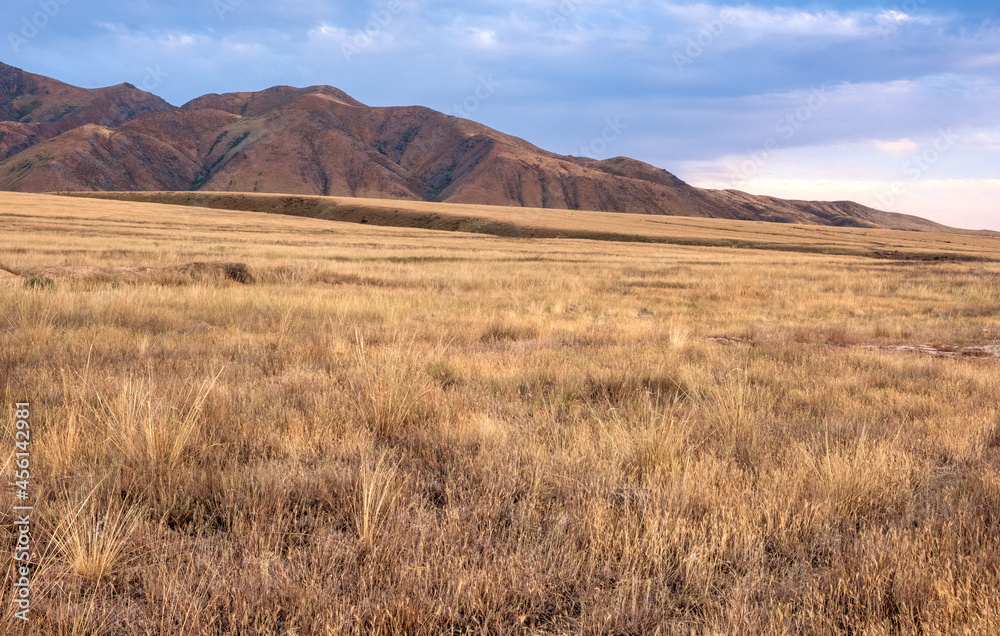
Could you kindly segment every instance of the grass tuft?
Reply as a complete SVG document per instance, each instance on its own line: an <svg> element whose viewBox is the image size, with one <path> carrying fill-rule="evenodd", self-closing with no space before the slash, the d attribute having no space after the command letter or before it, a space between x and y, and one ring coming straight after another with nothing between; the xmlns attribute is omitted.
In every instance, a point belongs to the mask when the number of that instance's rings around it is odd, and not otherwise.
<svg viewBox="0 0 1000 636"><path fill-rule="evenodd" d="M373 547L383 530L401 495L400 488L398 463L393 463L387 454L383 454L373 463L363 464L358 480L357 491L354 511L355 525L360 541L369 548Z"/></svg>
<svg viewBox="0 0 1000 636"><path fill-rule="evenodd" d="M434 416L422 402L423 398L429 394L431 386L428 376L420 372L415 357L414 342L404 343L397 337L390 342L379 347L367 346L360 334L356 334L355 347L357 370L348 379L355 418L363 426L380 438L390 439L412 433L429 423Z"/></svg>
<svg viewBox="0 0 1000 636"><path fill-rule="evenodd" d="M93 490L81 503L73 505L67 504L62 521L56 529L53 536L54 544L73 573L89 581L101 581L132 560L134 548L133 537L144 519L144 513L140 507L126 508L119 503L98 504Z"/></svg>

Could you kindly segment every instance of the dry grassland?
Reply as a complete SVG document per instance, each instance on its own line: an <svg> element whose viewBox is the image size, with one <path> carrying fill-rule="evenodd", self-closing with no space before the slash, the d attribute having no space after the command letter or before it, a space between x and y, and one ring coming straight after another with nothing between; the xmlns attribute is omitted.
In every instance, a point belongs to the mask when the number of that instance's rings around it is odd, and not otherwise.
<svg viewBox="0 0 1000 636"><path fill-rule="evenodd" d="M575 238L715 247L732 247L838 255L863 255L881 259L989 261L999 260L1000 233L984 231L916 232L866 228L850 228L716 219L497 206L318 196L215 192L74 192L65 195L137 202L161 203L233 210L262 212L375 225L457 231L521 238Z"/></svg>
<svg viewBox="0 0 1000 636"><path fill-rule="evenodd" d="M0 561L12 577L14 402L31 401L33 540L37 552L31 623L15 620L9 583L0 590L0 632L38 634L952 634L1000 632L1000 360L989 355L943 358L882 347L925 344L952 350L1000 344L1000 263L913 262L755 250L561 239L514 239L135 203L0 194L0 268L22 277L0 287L0 458L4 459ZM198 262L245 262L256 282L243 285ZM1000 242L980 238L980 255Z"/></svg>

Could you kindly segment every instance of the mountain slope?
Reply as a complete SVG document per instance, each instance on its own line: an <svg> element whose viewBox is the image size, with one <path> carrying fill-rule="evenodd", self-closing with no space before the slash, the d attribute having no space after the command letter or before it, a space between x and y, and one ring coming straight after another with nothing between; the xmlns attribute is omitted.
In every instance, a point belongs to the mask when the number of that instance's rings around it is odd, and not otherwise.
<svg viewBox="0 0 1000 636"><path fill-rule="evenodd" d="M784 200L732 191L711 191L694 188L668 172L633 159L598 160L558 155L471 121L453 117L422 107L371 108L328 85L300 89L281 85L259 92L204 95L178 108L126 84L88 91L0 64L0 189L27 192L116 190L133 191L187 190L284 193L671 215L899 229L940 229L944 226L917 218L881 212L850 202L821 203Z"/></svg>
<svg viewBox="0 0 1000 636"><path fill-rule="evenodd" d="M0 62L0 160L6 159L29 148L33 145L83 125L92 124L115 127L141 116L173 109L171 105L160 98L128 84L96 89L85 89L69 85L50 78L25 72Z"/></svg>

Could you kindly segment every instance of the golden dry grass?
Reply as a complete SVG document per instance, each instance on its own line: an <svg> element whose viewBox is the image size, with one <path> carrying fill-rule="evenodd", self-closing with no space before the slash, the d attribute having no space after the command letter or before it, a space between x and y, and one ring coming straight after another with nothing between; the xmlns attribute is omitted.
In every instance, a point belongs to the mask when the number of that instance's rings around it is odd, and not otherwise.
<svg viewBox="0 0 1000 636"><path fill-rule="evenodd" d="M753 250L573 240L512 239L145 204L0 194L0 268L23 277L24 283L0 288L0 390L5 480L12 482L13 403L32 402L33 539L37 548L31 624L15 620L9 584L0 592L0 632L39 634L993 634L1000 629L1000 435L998 358L940 358L882 348L916 343L958 348L1000 342L1000 263L911 262ZM253 286L191 273L190 262L245 262L257 280ZM0 501L2 557L11 573L13 496L8 487ZM787 232L781 226L757 226L754 232ZM995 244L979 236L981 255Z"/></svg>
<svg viewBox="0 0 1000 636"><path fill-rule="evenodd" d="M704 246L732 247L844 255L862 255L894 260L998 260L999 232L961 230L921 232L771 223L717 219L498 206L301 195L213 192L67 192L71 196L139 202L164 203L232 210L255 211L376 225L457 231L512 237L543 238L575 238Z"/></svg>

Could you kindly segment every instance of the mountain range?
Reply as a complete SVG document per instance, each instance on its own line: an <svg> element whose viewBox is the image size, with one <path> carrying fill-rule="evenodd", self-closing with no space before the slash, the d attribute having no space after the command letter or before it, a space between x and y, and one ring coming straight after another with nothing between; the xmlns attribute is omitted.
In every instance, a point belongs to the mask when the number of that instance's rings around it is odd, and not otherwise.
<svg viewBox="0 0 1000 636"><path fill-rule="evenodd" d="M27 192L80 191L217 191L323 195L686 216L912 230L942 230L946 227L918 217L881 211L850 202L791 201L728 190L709 190L693 187L665 170L624 156L605 160L559 155L477 123L418 106L371 108L329 85L304 88L279 86L256 92L203 95L179 107L128 83L88 90L0 63L0 190Z"/></svg>

